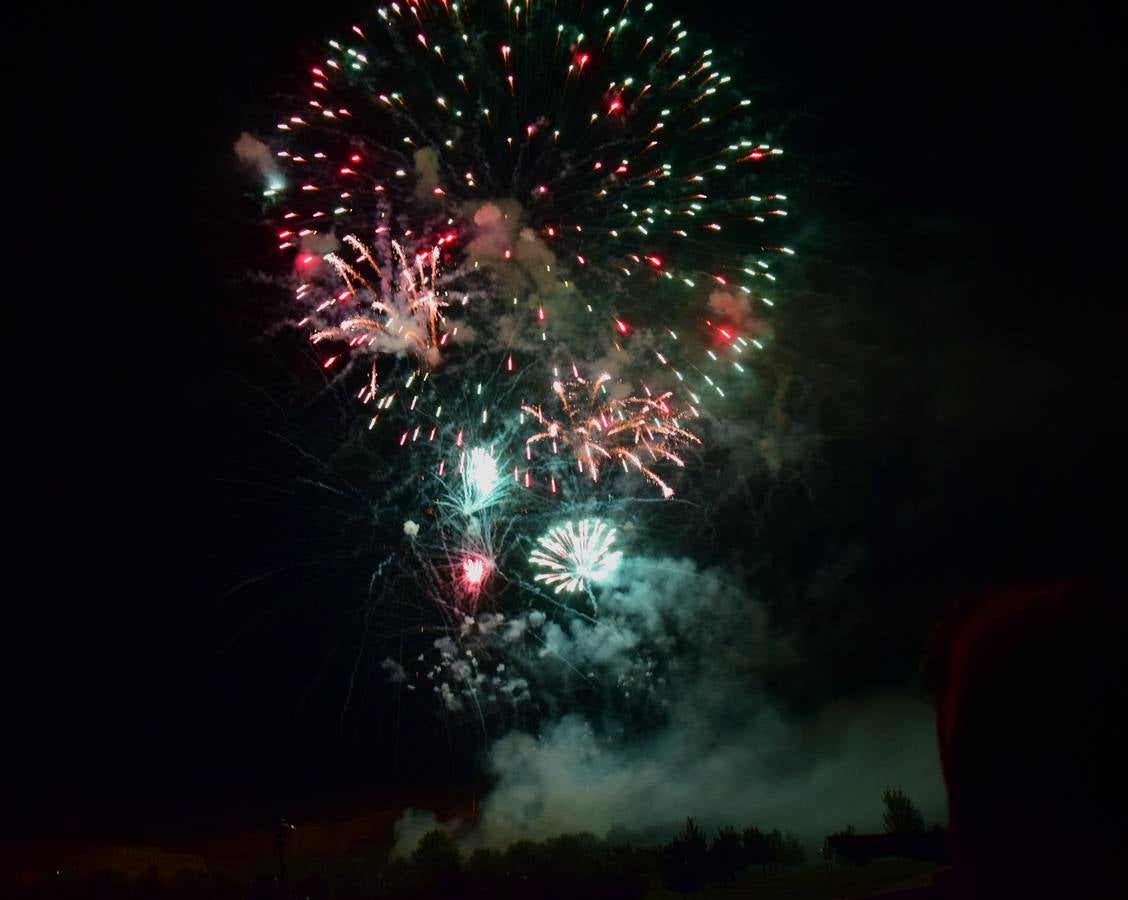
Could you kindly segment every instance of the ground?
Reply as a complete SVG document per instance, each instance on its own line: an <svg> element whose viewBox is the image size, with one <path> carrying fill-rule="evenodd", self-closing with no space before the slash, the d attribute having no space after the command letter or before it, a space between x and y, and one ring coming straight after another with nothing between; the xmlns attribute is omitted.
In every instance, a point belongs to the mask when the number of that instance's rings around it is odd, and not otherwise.
<svg viewBox="0 0 1128 900"><path fill-rule="evenodd" d="M758 900L851 900L873 896L892 890L904 890L930 885L932 875L944 867L930 863L902 860L883 860L864 866L814 866L771 874L765 879L758 873L750 873L729 885L710 886L704 896L712 900L724 900L728 898L754 898ZM646 900L683 900L684 896L664 889L647 892Z"/></svg>

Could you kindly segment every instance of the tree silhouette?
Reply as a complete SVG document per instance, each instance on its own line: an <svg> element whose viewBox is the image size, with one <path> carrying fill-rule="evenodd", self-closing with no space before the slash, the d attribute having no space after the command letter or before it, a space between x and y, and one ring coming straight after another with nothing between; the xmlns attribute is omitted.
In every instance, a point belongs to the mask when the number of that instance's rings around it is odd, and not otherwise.
<svg viewBox="0 0 1128 900"><path fill-rule="evenodd" d="M733 827L726 827L719 830L709 850L709 873L714 880L729 881L737 874L748 865L745 856L744 847L739 833Z"/></svg>
<svg viewBox="0 0 1128 900"><path fill-rule="evenodd" d="M488 848L477 848L470 856L465 865L465 870L469 883L469 895L478 898L497 898L506 879L505 862L501 852Z"/></svg>
<svg viewBox="0 0 1128 900"><path fill-rule="evenodd" d="M401 857L392 860L384 866L380 873L380 880L390 893L402 891L412 876L411 865Z"/></svg>
<svg viewBox="0 0 1128 900"><path fill-rule="evenodd" d="M795 866L802 865L806 860L806 850L799 838L790 832L786 832L783 838L779 860L782 865L789 866Z"/></svg>
<svg viewBox="0 0 1128 900"><path fill-rule="evenodd" d="M842 850L843 840L855 837L857 833L855 826L851 824L842 830L827 836L824 840L822 854L828 863L833 862L846 863L852 865L857 864L857 859Z"/></svg>
<svg viewBox="0 0 1128 900"><path fill-rule="evenodd" d="M599 889L588 896L590 900L637 900L645 894L647 885L647 876L652 872L653 856L649 849L642 850L631 847L608 847L602 872L602 883Z"/></svg>
<svg viewBox="0 0 1128 900"><path fill-rule="evenodd" d="M782 834L778 829L766 834L767 851L769 862L769 869L772 864L779 864L783 862L784 852L784 839Z"/></svg>
<svg viewBox="0 0 1128 900"><path fill-rule="evenodd" d="M917 834L924 831L924 819L919 809L913 802L906 792L898 788L886 788L882 795L882 799L885 809L883 816L884 831L889 834Z"/></svg>
<svg viewBox="0 0 1128 900"><path fill-rule="evenodd" d="M767 873L767 869L772 860L769 836L754 826L749 826L742 832L742 840L745 860L747 865L753 865L760 866L765 877Z"/></svg>
<svg viewBox="0 0 1128 900"><path fill-rule="evenodd" d="M707 875L708 859L708 846L704 833L691 818L687 818L684 829L662 850L662 871L664 879L671 889L686 894L703 886Z"/></svg>
<svg viewBox="0 0 1128 900"><path fill-rule="evenodd" d="M527 839L522 839L512 844L505 850L504 857L505 867L507 876L511 878L527 878L530 873L534 872L539 865L543 856L543 845Z"/></svg>
<svg viewBox="0 0 1128 900"><path fill-rule="evenodd" d="M461 869L462 862L461 855L452 837L443 829L433 829L422 837L411 857L411 864L418 874L444 876Z"/></svg>
<svg viewBox="0 0 1128 900"><path fill-rule="evenodd" d="M452 837L443 829L435 829L423 835L411 857L410 866L414 889L419 897L445 897L461 893L462 881L462 860L460 852Z"/></svg>
<svg viewBox="0 0 1128 900"><path fill-rule="evenodd" d="M530 873L529 881L533 896L547 900L571 900L571 898L591 896L600 881L606 852L600 841L591 833L557 835L539 843L536 865Z"/></svg>

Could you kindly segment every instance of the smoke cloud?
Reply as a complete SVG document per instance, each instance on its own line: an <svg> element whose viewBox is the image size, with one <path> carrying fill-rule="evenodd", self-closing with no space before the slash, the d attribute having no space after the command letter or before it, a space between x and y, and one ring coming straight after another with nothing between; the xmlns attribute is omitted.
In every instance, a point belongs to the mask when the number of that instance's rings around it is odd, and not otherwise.
<svg viewBox="0 0 1128 900"><path fill-rule="evenodd" d="M303 254L314 254L319 256L340 250L340 242L333 232L317 233L302 236L300 242L301 253L297 259Z"/></svg>
<svg viewBox="0 0 1128 900"><path fill-rule="evenodd" d="M268 183L282 182L282 174L271 151L266 144L246 132L242 132L232 148L240 160L256 169Z"/></svg>
<svg viewBox="0 0 1128 900"><path fill-rule="evenodd" d="M773 630L765 606L742 589L737 572L700 568L688 559L629 556L630 535L625 536L628 554L610 582L593 596L598 610L582 599L570 613L541 614L526 627L537 633L532 694L542 705L567 711L530 733L514 730L494 741L487 760L495 785L481 803L479 822L465 840L469 846L504 846L516 840L583 831L605 834L617 826L633 831L677 826L688 814L712 828L727 824L793 831L813 846L824 836L852 824L862 832L880 829L881 790L896 784L909 792L931 823L945 820L945 798L939 767L933 715L928 702L906 691L835 700L814 711L794 712L766 687L766 675L793 664L803 642ZM602 701L575 702L577 673Z"/></svg>
<svg viewBox="0 0 1128 900"><path fill-rule="evenodd" d="M746 295L737 295L726 291L716 290L709 295L708 308L719 317L736 326L743 335L753 337L760 335L772 335L769 323L755 314L752 299Z"/></svg>
<svg viewBox="0 0 1128 900"><path fill-rule="evenodd" d="M430 811L407 808L394 825L394 843L391 858L400 858L408 856L413 852L422 837L429 832L438 829L450 831L455 823L443 823Z"/></svg>
<svg viewBox="0 0 1128 900"><path fill-rule="evenodd" d="M414 193L417 199L423 201L435 199L434 192L440 181L439 162L439 155L433 148L424 147L415 151L413 155L415 169L417 176L417 181Z"/></svg>
<svg viewBox="0 0 1128 900"><path fill-rule="evenodd" d="M534 301L547 298L567 288L557 275L555 253L534 231L524 225L524 209L517 200L503 199L479 205L469 205L463 212L475 225L474 236L466 246L466 259L470 266L487 268L492 271L503 294Z"/></svg>
<svg viewBox="0 0 1128 900"><path fill-rule="evenodd" d="M863 702L834 704L810 721L790 720L764 700L758 709L748 701L733 709L730 698L700 684L670 710L670 725L653 739L635 743L598 734L587 720L573 714L554 723L537 736L513 732L495 743L489 766L499 782L484 802L474 841L500 847L520 838L540 839L559 833L587 831L602 835L619 825L634 831L658 822L674 828L688 815L713 827L729 824L791 830L810 843L852 824L862 831L880 830L880 793L887 785L902 785L919 804L930 822L944 820L944 795L938 768L934 722L928 706L908 696L876 696Z"/></svg>

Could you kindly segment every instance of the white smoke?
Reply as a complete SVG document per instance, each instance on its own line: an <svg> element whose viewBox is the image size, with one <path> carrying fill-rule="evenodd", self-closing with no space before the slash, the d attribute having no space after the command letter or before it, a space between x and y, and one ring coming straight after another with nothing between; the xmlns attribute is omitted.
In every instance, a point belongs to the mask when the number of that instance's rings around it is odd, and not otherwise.
<svg viewBox="0 0 1128 900"><path fill-rule="evenodd" d="M671 707L668 727L655 737L637 743L599 734L579 715L567 716L545 728L539 737L513 732L494 744L489 765L498 782L483 802L474 842L499 847L521 838L541 839L559 833L588 831L603 835L617 824L633 830L657 823L675 825L689 815L713 827L729 824L794 831L810 843L851 823L863 831L880 830L881 790L899 784L917 801L929 821L944 821L944 791L939 775L934 723L927 705L906 695L872 697L863 702L834 704L809 721L790 721L766 701L729 703L722 688L701 683Z"/></svg>
<svg viewBox="0 0 1128 900"><path fill-rule="evenodd" d="M463 215L474 223L474 233L466 248L466 260L471 267L489 269L495 278L502 297L516 297L527 305L543 301L562 291L570 290L558 275L556 255L537 233L524 225L525 212L520 203L512 199L502 199L478 205L467 205L463 210Z"/></svg>
<svg viewBox="0 0 1128 900"><path fill-rule="evenodd" d="M333 232L327 233L315 233L302 236L300 244L302 254L314 254L319 256L340 250L340 242ZM300 253L295 262L301 258Z"/></svg>
<svg viewBox="0 0 1128 900"><path fill-rule="evenodd" d="M764 688L762 674L793 664L801 643L772 631L765 607L741 589L735 572L699 569L691 560L627 556L613 577L596 595L597 611L581 600L574 614L536 612L492 625L497 634L518 640L524 628L538 629L540 654L531 695L544 703L554 689L554 671L574 672L620 702L586 714L565 699L559 707L570 710L532 734L514 730L494 742L487 760L496 785L480 806L479 820L466 844L502 846L522 838L539 839L566 832L588 831L603 835L617 825L630 830L680 822L691 815L711 827L727 824L793 831L811 843L850 824L864 831L880 828L881 790L893 784L908 790L930 822L944 821L944 799L931 706L907 691L832 702L809 714L790 713ZM637 732L615 709L649 709L660 726Z"/></svg>
<svg viewBox="0 0 1128 900"><path fill-rule="evenodd" d="M233 146L234 151L239 159L246 164L252 166L261 174L268 184L278 184L283 180L281 171L273 154L266 144L246 132L242 132Z"/></svg>
<svg viewBox="0 0 1128 900"><path fill-rule="evenodd" d="M438 829L450 832L458 825L458 821L442 822L430 811L407 808L394 825L394 838L395 842L391 855L392 859L410 856L423 836L429 832Z"/></svg>
<svg viewBox="0 0 1128 900"><path fill-rule="evenodd" d="M417 180L414 193L419 201L435 200L434 192L440 183L439 162L439 154L433 148L424 147L415 151L413 157Z"/></svg>
<svg viewBox="0 0 1128 900"><path fill-rule="evenodd" d="M388 682L395 684L406 684L408 681L408 677L405 667L399 662L389 657L383 660L381 664L382 669L387 673Z"/></svg>

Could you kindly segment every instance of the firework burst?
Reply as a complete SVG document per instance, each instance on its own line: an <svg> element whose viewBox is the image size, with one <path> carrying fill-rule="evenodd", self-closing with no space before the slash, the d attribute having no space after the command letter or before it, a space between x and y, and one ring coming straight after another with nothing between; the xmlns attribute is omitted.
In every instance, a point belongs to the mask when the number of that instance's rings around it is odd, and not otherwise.
<svg viewBox="0 0 1128 900"><path fill-rule="evenodd" d="M767 128L720 58L674 19L663 19L653 3L626 2L614 13L574 1L521 7L424 1L378 7L374 17L332 40L306 70L302 97L276 125L268 197L281 248L296 253L297 269L332 267L345 290L321 291L304 278L300 298L329 322L312 315L314 341L334 339L355 350L410 353L432 368L448 335L434 269L439 249L463 304L471 296L486 299L492 328L478 328L479 348L504 356L509 372L580 342L596 351L662 368L677 385L699 406L704 393L723 396L722 380L745 372L749 357L764 347L776 259L789 254L772 227L787 214L785 195L762 186L766 166L783 152L760 138ZM369 283L379 267L356 235L397 236L401 268L414 282L392 285L399 304ZM340 233L359 256L348 262L333 248ZM375 397L375 365L362 400Z"/></svg>
<svg viewBox="0 0 1128 900"><path fill-rule="evenodd" d="M530 554L529 562L544 570L533 577L535 581L555 587L555 593L581 591L606 580L617 568L622 558L621 551L611 550L617 531L600 520L585 519L576 524L569 522L562 526L554 527L537 540L538 548Z"/></svg>
<svg viewBox="0 0 1128 900"><path fill-rule="evenodd" d="M343 287L316 307L313 314L322 321L336 313L337 323L317 328L311 335L311 343L318 344L325 341L345 342L351 349L375 356L382 352L411 353L429 365L437 364L439 346L446 343L446 333L439 334L443 323L442 308L448 304L437 295L437 269L440 245L416 254L413 262L409 262L401 245L393 240L391 246L397 260L398 277L393 278L382 271L370 248L353 235L346 235L342 241L357 252L357 258L351 263L332 251L323 258L338 276ZM298 287L299 296L309 291L311 285L307 282Z"/></svg>
<svg viewBox="0 0 1128 900"><path fill-rule="evenodd" d="M652 3L627 0L613 11L571 0L523 6L414 0L385 6L320 49L268 145L246 137L273 160L264 203L296 286L297 318L335 380L361 361L369 374L356 396L371 410L367 426L392 421L369 438L381 478L373 478L372 508L395 511L388 559L369 580L419 609L430 644L416 658L439 656L429 674L447 709L480 704L491 690L497 697L528 697L527 682L506 672L526 637L542 643L534 659L545 657L551 616L571 614L549 594L588 592L607 581L623 559L607 518L622 522L618 469L667 498L701 440L694 420L725 413L725 379L741 379L770 338L769 314L778 261L791 255L775 228L787 216L785 195L764 183L780 151L726 64L675 19L661 18Z"/></svg>
<svg viewBox="0 0 1128 900"><path fill-rule="evenodd" d="M633 467L660 489L664 497L670 498L675 491L652 468L656 463L667 462L684 469L684 459L675 451L680 445L701 443L697 436L681 426L670 405L672 391L655 396L630 396L622 398L609 397L605 387L612 377L605 373L590 381L575 373L571 381L554 381L552 388L560 413L555 416L546 413L543 407L526 405L521 408L542 429L527 439L526 447L548 446L555 456L563 445L574 457L579 471L597 483L603 464L618 462L628 473Z"/></svg>

